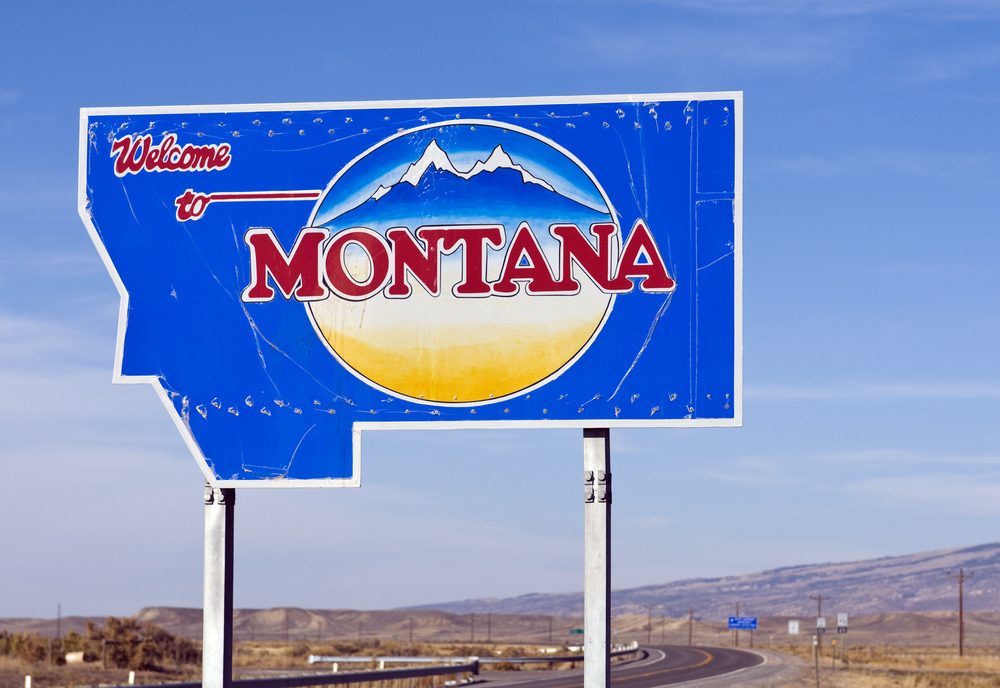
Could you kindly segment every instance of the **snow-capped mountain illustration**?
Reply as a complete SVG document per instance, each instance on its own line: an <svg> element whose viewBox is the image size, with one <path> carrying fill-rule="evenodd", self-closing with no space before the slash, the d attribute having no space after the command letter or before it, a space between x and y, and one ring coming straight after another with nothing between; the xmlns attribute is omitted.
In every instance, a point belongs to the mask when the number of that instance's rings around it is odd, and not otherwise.
<svg viewBox="0 0 1000 688"><path fill-rule="evenodd" d="M485 160L479 160L468 170L463 172L457 169L446 152L440 148L435 138L427 146L419 159L411 164L397 182L387 187L380 185L372 195L372 199L379 200L398 184L407 183L416 188L425 173L432 167L438 171L446 171L467 180L483 172L493 172L499 169L511 169L520 173L523 183L536 184L551 192L555 192L553 186L544 180L534 175L521 165L514 162L499 143Z"/></svg>
<svg viewBox="0 0 1000 688"><path fill-rule="evenodd" d="M334 229L356 226L367 227L380 231L395 226L417 227L432 224L500 223L512 230L523 220L534 226L547 227L554 222L569 222L584 226L609 220L608 210L598 209L562 194L550 183L513 160L501 145L496 145L488 155L483 155L466 170L459 169L436 141L432 139L415 161L407 165L397 181L387 186L381 185L361 203L323 221L321 225Z"/></svg>

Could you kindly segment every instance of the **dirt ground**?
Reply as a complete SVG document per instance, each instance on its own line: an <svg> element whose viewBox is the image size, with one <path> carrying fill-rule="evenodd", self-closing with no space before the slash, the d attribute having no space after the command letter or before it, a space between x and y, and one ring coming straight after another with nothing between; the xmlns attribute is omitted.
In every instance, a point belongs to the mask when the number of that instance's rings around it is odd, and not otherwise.
<svg viewBox="0 0 1000 688"><path fill-rule="evenodd" d="M845 650L841 643L835 659L828 641L820 656L820 687L832 688L1000 688L1000 649L980 646L967 648L965 657L959 657L955 647L851 644ZM0 688L23 688L25 674L32 675L32 688L74 687L127 684L128 669L103 670L96 664L53 667L42 665L29 666L17 660L0 658ZM236 654L236 676L247 676L266 668L281 670L307 669L302 643L259 642L239 643ZM801 645L775 646L769 651L786 657L799 668L794 679L784 679L780 685L789 688L812 688L816 686L815 663L811 648ZM136 684L145 684L199 679L200 669L195 665L188 665L168 672L136 672ZM449 651L468 650L468 647L447 647ZM490 649L481 646L479 654L486 655Z"/></svg>

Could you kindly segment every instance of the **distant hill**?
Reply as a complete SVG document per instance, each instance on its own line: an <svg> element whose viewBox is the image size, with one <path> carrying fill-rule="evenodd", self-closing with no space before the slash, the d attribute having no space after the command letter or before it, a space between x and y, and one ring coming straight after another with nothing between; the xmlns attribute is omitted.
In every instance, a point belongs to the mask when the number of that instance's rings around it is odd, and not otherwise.
<svg viewBox="0 0 1000 688"><path fill-rule="evenodd" d="M282 607L266 609L234 609L234 629L236 640L248 640L328 642L332 640L371 643L378 641L466 643L471 640L512 639L562 643L570 628L582 625L581 618L556 618L546 615L460 614L428 610L321 610ZM198 639L202 634L202 610L198 608L166 607L147 607L132 615L137 621L158 625L171 633ZM53 638L57 632L56 619L0 618L0 632L33 633ZM84 633L87 621L101 627L106 617L63 617L59 629L62 634L72 631Z"/></svg>
<svg viewBox="0 0 1000 688"><path fill-rule="evenodd" d="M956 626L957 585L948 574L962 568L975 575L966 584L967 635L980 645L994 642L1000 627L1000 543L853 562L795 566L739 576L685 580L612 592L614 626L619 639L642 639L652 634L673 641L686 640L688 608L696 609L696 633L704 642L725 642L724 622L739 601L743 613L761 617L761 636L783 637L789 618L799 618L808 626L817 609L809 597L821 592L829 601L824 603L824 613L830 616L842 611L851 615L851 638L878 641L891 635L894 641L929 644L950 638ZM485 598L378 611L284 608L235 610L234 619L236 639L326 642L335 639L372 643L377 640L460 643L504 639L542 643L578 640L568 630L582 625L582 593L538 594L503 599ZM152 607L139 611L134 618L162 626L171 632L197 638L201 635L202 610L194 608ZM0 619L0 630L56 635L56 619ZM87 621L104 622L102 617L63 617L60 631L83 631ZM654 628L651 634L647 624L649 606L654 606Z"/></svg>
<svg viewBox="0 0 1000 688"><path fill-rule="evenodd" d="M948 574L962 568L974 572L974 577L966 583L966 609L972 611L1000 610L1000 543L851 562L792 566L746 575L686 580L612 591L613 615L644 614L649 606L656 606L657 613L675 617L684 616L690 607L707 617L721 618L732 613L737 601L746 613L773 616L815 615L815 606L808 597L820 593L830 598L830 608L859 615L906 612L951 611L957 606L957 585ZM559 594L529 594L511 598L482 598L422 605L413 609L431 609L456 613L480 613L582 615L582 592Z"/></svg>

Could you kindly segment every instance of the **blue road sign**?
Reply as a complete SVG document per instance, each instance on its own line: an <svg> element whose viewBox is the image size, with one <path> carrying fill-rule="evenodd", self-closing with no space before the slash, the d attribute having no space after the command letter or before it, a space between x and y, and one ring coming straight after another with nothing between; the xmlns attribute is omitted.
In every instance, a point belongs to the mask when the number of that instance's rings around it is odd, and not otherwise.
<svg viewBox="0 0 1000 688"><path fill-rule="evenodd" d="M731 630L756 630L758 626L758 617L740 617L730 616L728 619L728 628Z"/></svg>
<svg viewBox="0 0 1000 688"><path fill-rule="evenodd" d="M571 427L732 426L741 424L741 305L742 101L739 93L570 98L94 109L81 112L80 213L121 294L115 381L149 383L157 391L208 480L219 486L359 485L361 431L379 429Z"/></svg>

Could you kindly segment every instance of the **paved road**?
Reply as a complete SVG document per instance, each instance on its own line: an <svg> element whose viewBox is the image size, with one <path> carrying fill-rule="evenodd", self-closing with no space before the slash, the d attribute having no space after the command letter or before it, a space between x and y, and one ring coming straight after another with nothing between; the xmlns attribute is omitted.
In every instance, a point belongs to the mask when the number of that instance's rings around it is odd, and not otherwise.
<svg viewBox="0 0 1000 688"><path fill-rule="evenodd" d="M666 646L654 646L646 648L648 655L645 659L614 666L612 670L612 687L617 688L651 688L728 674L762 664L765 657L755 653L731 649L700 647ZM487 678L491 686L516 686L520 688L581 688L583 684L582 672L578 670L569 672L525 672L516 678Z"/></svg>

